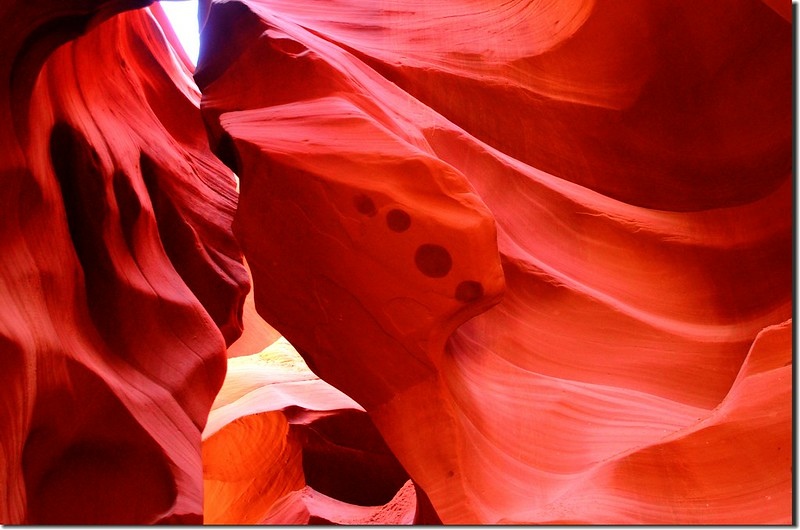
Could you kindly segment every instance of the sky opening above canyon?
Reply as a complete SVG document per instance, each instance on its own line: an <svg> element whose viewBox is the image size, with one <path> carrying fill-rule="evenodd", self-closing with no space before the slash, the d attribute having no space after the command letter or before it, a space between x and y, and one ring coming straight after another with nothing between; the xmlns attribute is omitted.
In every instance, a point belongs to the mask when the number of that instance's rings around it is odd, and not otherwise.
<svg viewBox="0 0 800 530"><path fill-rule="evenodd" d="M195 0L187 0L185 1L165 1L160 3L183 47L189 57L196 66L199 50L199 32L197 16L198 8L198 2Z"/></svg>

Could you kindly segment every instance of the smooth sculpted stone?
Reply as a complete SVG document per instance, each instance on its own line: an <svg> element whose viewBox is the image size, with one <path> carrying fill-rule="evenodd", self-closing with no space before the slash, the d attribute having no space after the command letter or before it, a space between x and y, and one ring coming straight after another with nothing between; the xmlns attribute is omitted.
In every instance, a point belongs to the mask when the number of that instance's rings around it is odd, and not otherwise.
<svg viewBox="0 0 800 530"><path fill-rule="evenodd" d="M203 451L205 494L205 522L211 524L281 524L338 523L409 524L413 522L430 523L433 519L417 517L417 494L405 471L388 448L363 409L349 398L314 375L287 341L281 338L259 353L230 359L228 375L212 410L204 436Z"/></svg>
<svg viewBox="0 0 800 530"><path fill-rule="evenodd" d="M746 524L789 523L792 519L788 364L792 306L791 24L784 10L760 0L664 5L647 0L530 2L365 2L349 0L310 3L284 0L206 1L198 82L211 143L241 176L241 196L234 226L253 274L256 310L300 351L314 372L360 403L429 505L422 509L447 523ZM289 520L308 511L275 505Z"/></svg>
<svg viewBox="0 0 800 530"><path fill-rule="evenodd" d="M0 524L202 524L201 433L225 372L225 347L242 333L241 310L249 281L230 227L237 201L232 173L211 153L199 110L199 95L189 67L163 32L153 8L140 9L150 2L11 2L0 5L0 25L5 43L0 58L0 175L2 179L0 218L0 346Z"/></svg>
<svg viewBox="0 0 800 530"><path fill-rule="evenodd" d="M791 8L772 0L670 3L602 0L517 1L202 0L202 45L195 71L150 0L0 2L0 178L0 524L272 523L783 524L792 523L792 336L793 236ZM277 354L267 367L249 354L292 343L314 373ZM256 289L248 301L243 249Z"/></svg>

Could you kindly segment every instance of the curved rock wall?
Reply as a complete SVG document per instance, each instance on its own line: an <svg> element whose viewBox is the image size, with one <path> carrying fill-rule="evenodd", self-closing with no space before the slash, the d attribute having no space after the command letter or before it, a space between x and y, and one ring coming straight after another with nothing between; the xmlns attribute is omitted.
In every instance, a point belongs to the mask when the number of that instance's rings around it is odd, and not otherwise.
<svg viewBox="0 0 800 530"><path fill-rule="evenodd" d="M203 93L202 106L216 153L241 176L241 195L234 228L253 272L256 309L300 350L312 370L363 405L404 467L445 523L788 523L791 510L789 371L791 315L791 221L790 24L766 4L747 0L731 5L583 2L487 4L483 2L328 3L324 9L278 0L209 1L197 79ZM783 358L758 375L748 367L763 354L759 342L777 333ZM745 413L739 405L763 400L764 408ZM770 392L755 381L772 380Z"/></svg>
<svg viewBox="0 0 800 530"><path fill-rule="evenodd" d="M232 342L241 332L241 305L250 283L229 226L236 202L233 174L210 153L198 109L199 95L186 66L180 63L152 14L144 9L109 18L117 11L140 4L65 2L37 13L32 6L10 1L0 11L10 53L2 61L3 78L13 91L0 93L3 134L0 160L3 184L1 220L3 258L0 262L2 369L0 516L2 523L198 523L202 521L202 484L200 434L225 372L225 341ZM83 30L87 35L66 42Z"/></svg>
<svg viewBox="0 0 800 530"><path fill-rule="evenodd" d="M196 72L182 53L159 8L146 0L11 1L0 6L4 45L0 50L0 249L0 382L0 523L263 523L374 523L789 524L792 520L792 10L772 0L732 0L726 3L581 0L542 2L205 0L201 3L202 51ZM289 340L316 375L255 355L279 334Z"/></svg>

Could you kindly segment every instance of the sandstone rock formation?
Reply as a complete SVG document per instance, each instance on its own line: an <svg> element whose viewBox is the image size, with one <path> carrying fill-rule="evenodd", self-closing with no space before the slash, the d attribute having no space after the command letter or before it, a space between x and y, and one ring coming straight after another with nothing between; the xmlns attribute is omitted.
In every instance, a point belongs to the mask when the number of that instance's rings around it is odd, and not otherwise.
<svg viewBox="0 0 800 530"><path fill-rule="evenodd" d="M773 0L661 3L644 0L560 0L556 2L202 0L202 52L195 72L157 6L146 0L10 1L0 7L5 43L0 54L0 175L1 290L0 523L23 523L399 523L786 524L792 522L792 10ZM313 373L291 356L291 342Z"/></svg>
<svg viewBox="0 0 800 530"><path fill-rule="evenodd" d="M280 0L206 1L202 53L195 77L203 94L201 106L216 152L242 179L234 230L252 269L257 310L302 353L312 370L363 405L398 459L445 523L786 523L791 517L790 427L791 225L790 23L764 3L657 5L647 1L530 3L440 2L329 2L323 10Z"/></svg>
<svg viewBox="0 0 800 530"><path fill-rule="evenodd" d="M231 359L225 382L213 406L204 436L203 455L205 486L204 521L209 524L261 524L356 523L409 524L414 521L416 501L413 485L403 469L386 446L367 415L357 403L315 376L285 339L279 339L260 353Z"/></svg>
<svg viewBox="0 0 800 530"><path fill-rule="evenodd" d="M199 97L186 64L180 62L153 15L145 9L110 17L118 11L142 6L141 2L66 2L33 4L13 1L0 8L4 40L2 60L0 171L3 180L1 226L3 256L0 262L2 354L0 424L0 523L198 523L202 521L200 434L225 372L225 341L232 342L241 332L241 307L249 282L229 226L237 200L232 173L211 154L198 109Z"/></svg>

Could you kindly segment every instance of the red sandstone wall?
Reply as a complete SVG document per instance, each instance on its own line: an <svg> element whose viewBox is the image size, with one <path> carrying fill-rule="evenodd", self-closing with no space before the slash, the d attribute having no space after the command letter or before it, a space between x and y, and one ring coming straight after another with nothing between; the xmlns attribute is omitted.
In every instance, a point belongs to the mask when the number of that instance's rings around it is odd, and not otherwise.
<svg viewBox="0 0 800 530"><path fill-rule="evenodd" d="M48 7L8 1L0 10L5 43L2 60L0 171L2 178L0 289L3 293L0 325L2 397L0 401L0 523L198 523L202 521L202 483L200 434L225 372L225 341L232 342L241 332L241 306L249 282L229 226L237 201L232 173L210 153L198 108L199 96L185 65L180 63L148 10L133 11L102 21L119 10L138 6L65 1ZM85 30L86 36L66 42Z"/></svg>
<svg viewBox="0 0 800 530"><path fill-rule="evenodd" d="M791 227L790 23L762 2L654 4L650 2L487 3L483 2L329 3L324 10L278 0L209 2L197 79L203 93L202 107L216 151L242 178L234 229L253 272L256 309L302 353L312 370L362 404L395 454L445 523L788 523L791 509L790 433Z"/></svg>
<svg viewBox="0 0 800 530"><path fill-rule="evenodd" d="M775 1L653 3L649 0L529 2L302 2L247 0L202 2L203 43L196 73L145 2L6 2L0 9L5 44L0 51L0 249L0 428L0 523L190 523L209 522L706 524L791 522L792 246L791 10ZM257 353L275 340L277 330L296 347L313 372L266 363ZM254 298L244 300L250 285L242 251L253 276ZM242 180L237 195L232 169Z"/></svg>

